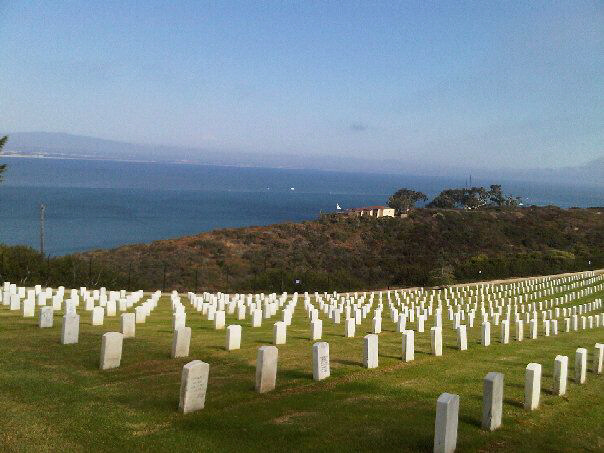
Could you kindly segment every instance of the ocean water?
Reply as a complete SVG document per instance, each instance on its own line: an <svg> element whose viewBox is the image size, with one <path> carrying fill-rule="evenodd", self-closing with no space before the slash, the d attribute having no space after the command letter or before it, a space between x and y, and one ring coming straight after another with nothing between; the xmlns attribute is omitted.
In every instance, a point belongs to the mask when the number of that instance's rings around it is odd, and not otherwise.
<svg viewBox="0 0 604 453"><path fill-rule="evenodd" d="M388 196L402 186L422 191L431 197L445 188L464 186L464 180L411 175L385 175L304 170L226 167L178 164L24 158L5 158L9 166L0 189L0 243L25 244L38 248L39 244L39 204L46 204L46 252L55 257L75 252L189 235L218 228L259 225L315 219L321 211L334 211L337 203L344 209L386 203ZM604 206L604 187L581 187L555 184L474 180L474 185L503 184L504 191L523 197L524 204L571 206Z"/></svg>

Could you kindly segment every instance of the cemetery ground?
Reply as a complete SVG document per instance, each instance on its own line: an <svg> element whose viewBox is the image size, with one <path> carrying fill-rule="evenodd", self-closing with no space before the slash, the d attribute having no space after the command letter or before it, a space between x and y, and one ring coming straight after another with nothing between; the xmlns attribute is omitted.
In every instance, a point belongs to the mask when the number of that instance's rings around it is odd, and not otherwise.
<svg viewBox="0 0 604 453"><path fill-rule="evenodd" d="M424 333L415 333L415 361L406 363L401 360L401 334L396 332L396 325L385 314L379 336L379 368L363 369L363 336L372 332L371 317L364 319L354 338L344 338L344 325L324 321L322 341L330 343L331 377L316 383L312 377L312 341L309 335L310 323L300 302L287 331L287 343L278 346L279 352L276 390L262 395L254 391L257 347L272 344L274 318L264 319L260 328L252 328L250 318L239 322L227 316L227 324L242 324L241 350L225 351L226 330L215 330L213 322L194 311L188 311L186 323L192 330L189 358L170 358L173 335L170 296L165 294L145 324L136 324L136 337L125 339L120 368L99 371L99 355L103 333L120 330L120 316L105 317L104 326L92 326L89 314L81 314L79 343L68 345L60 344L62 311L55 313L54 328L39 329L37 317L24 319L19 312L0 309L0 450L8 451L429 451L433 448L436 399L443 391L460 395L458 451L604 451L604 376L591 372L594 343L604 342L604 327L567 332L561 327L559 335L545 336L540 321L538 338L516 341L512 330L509 344L500 344L498 326L492 326L490 347L481 346L481 322L468 329L468 351L458 351L455 331L449 327L443 329L443 357L430 355L430 321ZM197 358L210 364L205 409L184 415L178 411L182 365ZM492 371L504 373L503 427L493 432L481 429L483 378ZM533 361L543 365L541 404L533 413L523 409L525 366ZM566 397L552 395L554 360L557 355L569 356L569 379ZM587 381L583 386L574 383L574 356L577 348L586 347L589 354ZM573 305L604 297L604 291L573 301Z"/></svg>

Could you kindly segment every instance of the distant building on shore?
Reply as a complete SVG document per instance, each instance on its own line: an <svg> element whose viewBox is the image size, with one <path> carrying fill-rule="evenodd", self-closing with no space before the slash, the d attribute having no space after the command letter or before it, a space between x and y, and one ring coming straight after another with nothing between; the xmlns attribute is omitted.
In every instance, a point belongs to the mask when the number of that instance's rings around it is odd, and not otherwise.
<svg viewBox="0 0 604 453"><path fill-rule="evenodd" d="M384 206L370 206L368 207L354 208L346 210L345 213L352 216L362 216L385 217L395 217L395 209Z"/></svg>

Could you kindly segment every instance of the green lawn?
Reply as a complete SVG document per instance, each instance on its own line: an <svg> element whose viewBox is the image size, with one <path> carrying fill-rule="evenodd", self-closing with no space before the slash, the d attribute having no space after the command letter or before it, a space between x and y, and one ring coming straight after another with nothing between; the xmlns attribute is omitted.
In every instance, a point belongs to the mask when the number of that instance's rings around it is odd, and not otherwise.
<svg viewBox="0 0 604 453"><path fill-rule="evenodd" d="M401 362L401 338L384 307L382 331L379 337L379 369L367 370L361 366L364 335L371 332L371 315L357 329L356 338L344 338L344 323L335 326L323 314L323 340L330 343L331 377L319 383L312 381L312 344L301 298L298 303L292 324L287 331L287 344L279 346L279 365L276 391L261 395L254 392L256 349L271 343L273 323L279 319L263 320L263 326L252 330L249 319L241 323L228 314L227 324L242 323L242 350L224 351L225 331L217 331L182 298L187 308L187 325L193 328L189 359L171 359L171 305L166 295L144 325L137 324L136 338L124 340L121 368L104 372L98 369L102 333L120 330L119 317L105 319L105 326L91 326L89 313L79 310L81 317L79 345L60 345L60 315L55 314L55 327L39 330L36 319L25 319L4 307L0 311L0 446L3 451L373 451L432 451L436 400L442 392L458 393L461 398L457 451L604 451L604 376L591 373L594 343L604 341L604 327L565 334L563 320L559 321L559 336L543 337L540 322L538 339L515 342L512 322L510 345L499 344L499 326L492 326L492 345L486 348L480 345L480 320L468 331L469 351L456 351L456 337L449 321L444 319L442 358L430 356L430 324L426 323L426 333L416 333L415 362ZM181 366L196 358L211 364L205 410L184 416L178 412ZM480 429L483 377L492 370L505 373L503 428L491 433ZM531 414L523 409L524 368L530 361L543 364L541 407ZM566 398L551 395L554 358L559 354L569 355L569 384ZM580 386L573 382L575 349L586 346L590 354L587 384ZM604 297L604 292L572 302L576 304Z"/></svg>

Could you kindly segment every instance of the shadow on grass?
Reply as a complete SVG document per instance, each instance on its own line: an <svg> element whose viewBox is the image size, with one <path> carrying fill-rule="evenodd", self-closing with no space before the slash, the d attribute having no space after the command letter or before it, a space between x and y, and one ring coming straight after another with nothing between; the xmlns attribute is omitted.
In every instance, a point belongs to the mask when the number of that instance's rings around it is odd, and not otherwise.
<svg viewBox="0 0 604 453"><path fill-rule="evenodd" d="M523 403L520 402L515 400L509 399L504 399L504 403L519 408L524 408L524 407Z"/></svg>
<svg viewBox="0 0 604 453"><path fill-rule="evenodd" d="M459 419L465 423L479 428L482 428L482 424L480 420L474 418L466 415L467 416L460 416Z"/></svg>
<svg viewBox="0 0 604 453"><path fill-rule="evenodd" d="M350 360L342 359L336 359L331 361L333 362L331 363L335 363L343 365L360 366L362 366L362 363L360 362Z"/></svg>
<svg viewBox="0 0 604 453"><path fill-rule="evenodd" d="M383 354L379 354L379 357L395 359L401 359L401 356L399 355L393 355Z"/></svg>
<svg viewBox="0 0 604 453"><path fill-rule="evenodd" d="M527 363L526 361L514 361L499 359L493 360L481 359L481 363L484 364L491 364L495 366L503 366L510 367L515 366L519 367L524 368L526 367Z"/></svg>
<svg viewBox="0 0 604 453"><path fill-rule="evenodd" d="M325 334L322 336L327 337L338 338L342 338L345 336L342 334L328 333L330 334Z"/></svg>
<svg viewBox="0 0 604 453"><path fill-rule="evenodd" d="M305 371L297 370L293 370L289 369L291 370L286 370L282 372L282 377L284 377L292 379L312 379L312 373L309 373Z"/></svg>

